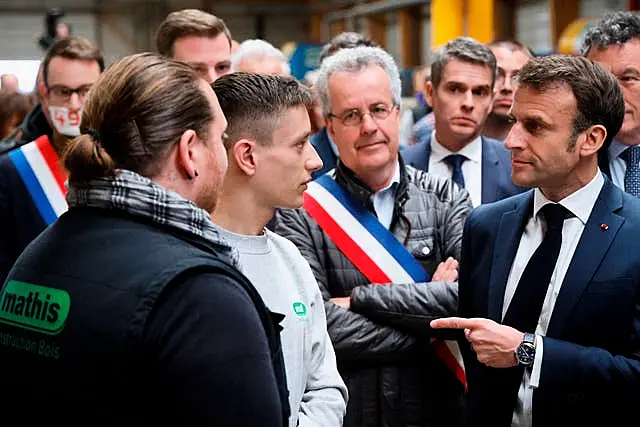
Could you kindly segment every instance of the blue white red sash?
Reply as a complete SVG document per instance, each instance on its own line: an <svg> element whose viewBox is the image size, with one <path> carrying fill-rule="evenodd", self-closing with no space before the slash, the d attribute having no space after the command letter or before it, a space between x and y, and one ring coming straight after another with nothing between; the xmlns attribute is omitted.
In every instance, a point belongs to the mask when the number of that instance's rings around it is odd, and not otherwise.
<svg viewBox="0 0 640 427"><path fill-rule="evenodd" d="M47 136L44 135L33 141L9 152L9 156L26 187L36 207L47 225L51 224L69 208L65 198L67 192L65 184L67 176L61 165L58 157Z"/></svg>
<svg viewBox="0 0 640 427"><path fill-rule="evenodd" d="M428 274L403 245L379 222L377 218L338 185L333 178L326 174L309 183L304 196L304 208L349 260L374 284L429 282L430 278ZM453 341L436 340L433 345L436 353L454 373L459 380L466 386L466 378L461 355L457 343Z"/></svg>

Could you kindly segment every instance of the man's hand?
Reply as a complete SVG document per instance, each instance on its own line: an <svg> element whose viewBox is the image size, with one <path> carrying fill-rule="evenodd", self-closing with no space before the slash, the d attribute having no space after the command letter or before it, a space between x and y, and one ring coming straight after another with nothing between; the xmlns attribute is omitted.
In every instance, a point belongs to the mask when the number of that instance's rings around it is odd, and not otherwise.
<svg viewBox="0 0 640 427"><path fill-rule="evenodd" d="M350 297L334 297L336 298L331 298L330 301L339 306L347 310L351 309L350 308Z"/></svg>
<svg viewBox="0 0 640 427"><path fill-rule="evenodd" d="M437 268L431 279L433 281L453 282L458 280L458 268L459 264L457 260L450 256L446 261L440 263Z"/></svg>
<svg viewBox="0 0 640 427"><path fill-rule="evenodd" d="M499 324L489 319L479 318L472 318L470 319L455 317L437 319L430 322L430 326L435 329L447 328L458 329L463 329L467 340L471 343L471 347L476 354L478 361L490 367L499 368L506 368L516 366L515 350L523 340L524 334L517 330L508 326Z"/></svg>

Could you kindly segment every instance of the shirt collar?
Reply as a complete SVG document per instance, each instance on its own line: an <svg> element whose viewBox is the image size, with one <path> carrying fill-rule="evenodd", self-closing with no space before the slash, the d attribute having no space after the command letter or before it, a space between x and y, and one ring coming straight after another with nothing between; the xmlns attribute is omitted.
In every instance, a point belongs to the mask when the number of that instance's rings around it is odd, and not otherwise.
<svg viewBox="0 0 640 427"><path fill-rule="evenodd" d="M626 145L617 140L613 139L611 143L608 150L610 160L611 159L615 159L619 157L629 146Z"/></svg>
<svg viewBox="0 0 640 427"><path fill-rule="evenodd" d="M395 188L400 182L400 170L399 163L396 163L396 166L394 174L391 180L388 185L376 192L376 194L384 192L390 188L395 189Z"/></svg>
<svg viewBox="0 0 640 427"><path fill-rule="evenodd" d="M584 224L587 222L596 201L604 184L604 178L599 169L594 178L586 185L558 202L568 210ZM534 193L534 209L533 213L535 218L542 207L552 202L548 200L537 187Z"/></svg>
<svg viewBox="0 0 640 427"><path fill-rule="evenodd" d="M431 155L434 161L437 162L443 161L446 156L453 154L460 154L467 158L467 159L476 163L481 163L482 155L482 145L481 136L479 136L466 145L458 152L452 152L439 143L436 137L436 132L434 128L431 137Z"/></svg>

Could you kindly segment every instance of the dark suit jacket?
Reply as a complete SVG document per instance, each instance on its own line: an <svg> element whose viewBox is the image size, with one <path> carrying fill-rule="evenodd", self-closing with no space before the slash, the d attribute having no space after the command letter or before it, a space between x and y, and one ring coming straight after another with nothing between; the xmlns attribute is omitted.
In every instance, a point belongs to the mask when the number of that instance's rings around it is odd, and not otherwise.
<svg viewBox="0 0 640 427"><path fill-rule="evenodd" d="M640 238L640 200L622 192L605 177L605 184L593 208L567 272L555 305L546 336L543 340L543 357L539 387L533 393L533 421L535 426L565 426L628 425L627 419L636 419L636 406L640 400ZM509 273L525 226L533 211L533 190L492 204L478 207L470 214L465 225L459 275L459 314L463 317L484 317L501 323L504 294ZM468 426L509 427L523 371L521 367L502 369L489 368L479 363L466 340L460 339L468 378Z"/></svg>
<svg viewBox="0 0 640 427"><path fill-rule="evenodd" d="M7 153L0 156L0 284L2 284L13 265L26 246L46 228L46 224L43 219L24 183Z"/></svg>
<svg viewBox="0 0 640 427"><path fill-rule="evenodd" d="M527 190L515 185L511 178L511 167L510 154L501 141L481 136L482 144L482 187L481 202L482 204L494 202ZM422 141L402 151L401 154L406 163L414 167L428 172L429 161L431 150L430 146L431 137L430 135Z"/></svg>
<svg viewBox="0 0 640 427"><path fill-rule="evenodd" d="M314 179L335 168L337 163L337 157L332 148L327 131L326 126L310 137L310 142L317 152L323 163L322 168L312 173L312 178Z"/></svg>

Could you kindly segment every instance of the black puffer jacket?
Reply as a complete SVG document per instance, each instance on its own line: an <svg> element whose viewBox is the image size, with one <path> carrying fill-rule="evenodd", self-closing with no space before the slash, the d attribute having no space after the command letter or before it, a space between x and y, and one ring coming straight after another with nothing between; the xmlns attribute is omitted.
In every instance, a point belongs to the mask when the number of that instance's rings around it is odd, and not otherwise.
<svg viewBox="0 0 640 427"><path fill-rule="evenodd" d="M455 377L434 354L427 337L407 332L375 322L361 314L346 310L328 301L332 297L349 297L355 288L369 284L368 280L347 258L303 209L279 211L275 231L293 241L310 264L324 297L328 328L336 352L340 372L349 389L350 398L344 423L345 427L446 426L460 426L462 418L462 388ZM460 189L449 180L431 175L402 164L400 183L397 189L391 230L430 274L434 272L438 264L449 256L459 259L464 222L472 206L467 192ZM335 172L335 180L373 213L372 191L340 162ZM431 283L435 299L440 308L447 307L442 314L453 314L457 305L457 284Z"/></svg>

